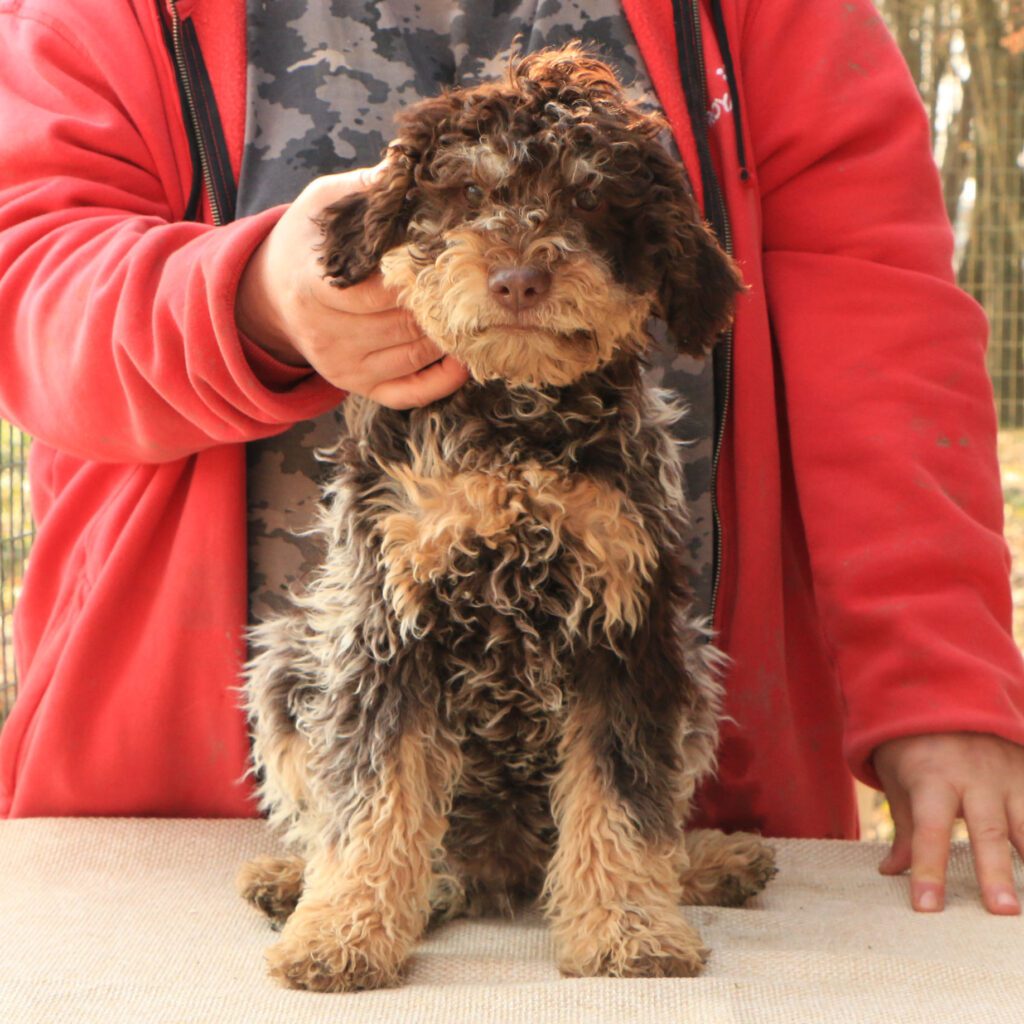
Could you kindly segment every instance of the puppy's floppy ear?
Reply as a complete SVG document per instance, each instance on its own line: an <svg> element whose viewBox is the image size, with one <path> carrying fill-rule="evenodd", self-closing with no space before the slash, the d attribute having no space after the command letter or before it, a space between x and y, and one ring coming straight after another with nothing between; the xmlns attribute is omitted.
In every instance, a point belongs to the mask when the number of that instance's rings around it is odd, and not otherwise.
<svg viewBox="0 0 1024 1024"><path fill-rule="evenodd" d="M320 259L325 274L337 287L346 287L362 281L376 269L384 253L400 242L408 222L407 196L413 184L415 156L398 143L387 150L385 169L367 191L352 194L326 208L320 218L324 233L323 254Z"/></svg>
<svg viewBox="0 0 1024 1024"><path fill-rule="evenodd" d="M653 177L649 200L645 205L642 223L644 244L655 251L651 254L663 271L658 290L661 312L680 351L695 356L704 355L712 348L719 334L731 324L736 297L744 288L738 267L720 246L711 228L705 224L691 192L682 167L655 141L651 139L644 154L646 164Z"/></svg>
<svg viewBox="0 0 1024 1024"><path fill-rule="evenodd" d="M412 213L415 196L422 170L429 162L441 136L461 107L461 100L457 94L444 93L436 97L419 102L400 112L396 117L398 136L385 152L385 170L367 191L350 196L326 208L321 219L325 235L323 263L326 276L337 286L346 287L365 279L377 268L384 253L402 241Z"/></svg>

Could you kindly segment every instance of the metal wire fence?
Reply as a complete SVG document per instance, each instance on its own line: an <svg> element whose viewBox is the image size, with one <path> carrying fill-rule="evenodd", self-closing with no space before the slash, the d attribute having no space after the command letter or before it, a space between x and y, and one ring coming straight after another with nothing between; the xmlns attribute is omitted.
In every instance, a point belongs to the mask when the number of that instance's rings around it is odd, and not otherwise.
<svg viewBox="0 0 1024 1024"><path fill-rule="evenodd" d="M935 157L942 175L948 211L956 232L956 267L960 283L984 305L992 323L989 364L1003 427L1024 428L1024 23L1024 0L876 0L906 57L932 121ZM29 551L32 534L26 470L27 438L6 423L0 426L0 723L14 700L16 681L12 636L12 616Z"/></svg>
<svg viewBox="0 0 1024 1024"><path fill-rule="evenodd" d="M21 432L0 420L0 723L6 716L14 700L16 689L16 676L13 645L13 608L19 592L33 532L29 507L26 468L28 440Z"/></svg>
<svg viewBox="0 0 1024 1024"><path fill-rule="evenodd" d="M988 361L1002 427L1024 428L1024 141L1024 0L876 0L897 40L915 78L931 120L935 158L940 169L948 211L956 232L956 269L960 284L983 304L992 325Z"/></svg>

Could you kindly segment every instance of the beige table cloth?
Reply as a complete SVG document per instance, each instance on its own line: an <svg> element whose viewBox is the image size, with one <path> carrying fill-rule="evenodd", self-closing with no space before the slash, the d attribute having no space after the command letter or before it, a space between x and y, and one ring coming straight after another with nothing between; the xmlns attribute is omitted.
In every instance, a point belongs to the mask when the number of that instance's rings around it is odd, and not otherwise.
<svg viewBox="0 0 1024 1024"><path fill-rule="evenodd" d="M554 966L550 940L540 918L451 922L431 935L416 950L404 988L340 996L284 990L266 977L261 953L275 938L265 921L234 894L233 876L242 859L278 849L262 822L233 821L40 819L0 823L0 1023L37 1024L349 1024L528 1024L869 1024L1024 1024L1024 918L992 918L981 908L966 846L954 851L947 911L940 915L915 915L907 905L907 879L886 879L875 872L885 848L870 844L793 840L778 843L780 873L768 890L745 909L688 908L713 952L706 974L697 979L621 980L560 978Z"/></svg>

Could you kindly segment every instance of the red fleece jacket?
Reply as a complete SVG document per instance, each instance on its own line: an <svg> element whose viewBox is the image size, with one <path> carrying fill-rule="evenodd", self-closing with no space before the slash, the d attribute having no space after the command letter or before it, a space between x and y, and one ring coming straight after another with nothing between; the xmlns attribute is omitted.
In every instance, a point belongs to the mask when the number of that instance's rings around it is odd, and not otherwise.
<svg viewBox="0 0 1024 1024"><path fill-rule="evenodd" d="M1024 669L1010 633L1010 598L983 316L953 284L949 231L929 150L927 122L910 78L870 1L730 0L723 5L742 99L750 180L742 181L710 23L703 26L714 150L749 291L738 310L727 428L717 485L724 535L716 626L731 657L719 779L700 796L703 821L780 835L851 836L857 832L849 771L871 782L870 752L888 737L974 729L1024 743ZM193 173L176 84L154 0L0 0L0 198L0 413L34 435L30 481L39 530L16 619L21 694L0 737L0 813L13 816L65 814L250 815L255 810L244 775L248 740L236 693L247 601L244 443L331 408L341 396L321 379L286 369L239 337L233 318L234 291L242 267L281 211L218 226L182 222ZM244 3L179 2L182 16L194 15L237 170L244 126ZM698 168L675 63L670 4L632 0L624 5L693 178Z"/></svg>

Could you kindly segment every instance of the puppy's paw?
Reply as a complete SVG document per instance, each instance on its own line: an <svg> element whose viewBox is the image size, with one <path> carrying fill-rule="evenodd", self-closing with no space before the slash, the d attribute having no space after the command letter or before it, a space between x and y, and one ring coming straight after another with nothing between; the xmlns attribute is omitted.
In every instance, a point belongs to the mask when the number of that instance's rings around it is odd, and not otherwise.
<svg viewBox="0 0 1024 1024"><path fill-rule="evenodd" d="M312 946L305 946L281 941L266 952L270 975L287 987L324 992L347 992L392 987L400 982L404 961L394 958L378 961L357 946L349 944L335 944L325 939Z"/></svg>
<svg viewBox="0 0 1024 1024"><path fill-rule="evenodd" d="M400 981L408 953L408 945L389 936L379 926L375 927L367 920L346 920L342 908L307 908L299 907L289 920L282 933L281 941L268 950L266 956L271 976L288 987L325 992L346 992L391 987Z"/></svg>
<svg viewBox="0 0 1024 1024"><path fill-rule="evenodd" d="M280 929L295 909L302 892L305 863L300 857L294 856L281 858L265 856L246 862L236 875L236 887L241 897L269 918L273 927Z"/></svg>
<svg viewBox="0 0 1024 1024"><path fill-rule="evenodd" d="M690 864L681 872L682 902L693 905L714 905L726 907L738 907L763 890L778 871L773 847L759 836L749 833L728 834L715 830L693 830L686 835L686 846Z"/></svg>
<svg viewBox="0 0 1024 1024"><path fill-rule="evenodd" d="M580 915L571 921L563 921L556 936L559 970L570 976L645 977L692 977L700 973L709 955L698 934L674 907L647 913L619 908L603 908Z"/></svg>
<svg viewBox="0 0 1024 1024"><path fill-rule="evenodd" d="M740 864L733 865L720 879L716 894L716 905L728 907L737 907L742 905L749 899L761 892L778 872L774 848L752 835L749 852Z"/></svg>

